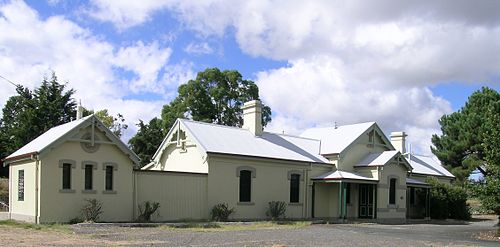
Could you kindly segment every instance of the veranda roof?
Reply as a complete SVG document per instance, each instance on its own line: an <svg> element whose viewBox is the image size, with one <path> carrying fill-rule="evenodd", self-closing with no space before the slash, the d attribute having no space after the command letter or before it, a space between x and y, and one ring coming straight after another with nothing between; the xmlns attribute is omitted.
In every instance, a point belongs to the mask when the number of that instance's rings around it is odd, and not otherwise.
<svg viewBox="0 0 500 247"><path fill-rule="evenodd" d="M312 178L312 180L319 181L340 181L344 182L344 181L348 182L349 181L368 182L377 183L378 181L377 179L363 176L355 173L344 171L336 170L338 171L334 171L328 172L319 176Z"/></svg>

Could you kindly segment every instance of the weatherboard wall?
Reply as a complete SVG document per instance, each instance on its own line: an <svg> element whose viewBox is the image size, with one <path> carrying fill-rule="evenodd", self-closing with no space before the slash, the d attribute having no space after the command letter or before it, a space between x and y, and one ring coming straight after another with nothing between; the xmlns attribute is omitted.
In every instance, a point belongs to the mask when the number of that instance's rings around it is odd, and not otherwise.
<svg viewBox="0 0 500 247"><path fill-rule="evenodd" d="M157 213L152 216L152 221L172 221L209 219L209 208L207 204L207 174L200 174L176 172L148 171L135 171L136 181L137 199L135 209L138 216L138 205L147 202L156 202L161 203Z"/></svg>

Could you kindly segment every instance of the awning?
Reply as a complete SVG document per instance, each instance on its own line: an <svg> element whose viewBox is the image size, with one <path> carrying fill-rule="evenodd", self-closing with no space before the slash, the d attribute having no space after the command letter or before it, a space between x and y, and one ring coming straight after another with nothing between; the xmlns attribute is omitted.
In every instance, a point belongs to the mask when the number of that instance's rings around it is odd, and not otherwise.
<svg viewBox="0 0 500 247"><path fill-rule="evenodd" d="M338 171L334 171L328 172L319 176L312 178L313 181L318 182L346 182L367 183L378 183L378 180L374 178L366 177L355 173L344 171L336 170Z"/></svg>
<svg viewBox="0 0 500 247"><path fill-rule="evenodd" d="M414 179L410 178L406 178L406 182L407 186L418 187L422 187L427 188L431 187L430 184Z"/></svg>

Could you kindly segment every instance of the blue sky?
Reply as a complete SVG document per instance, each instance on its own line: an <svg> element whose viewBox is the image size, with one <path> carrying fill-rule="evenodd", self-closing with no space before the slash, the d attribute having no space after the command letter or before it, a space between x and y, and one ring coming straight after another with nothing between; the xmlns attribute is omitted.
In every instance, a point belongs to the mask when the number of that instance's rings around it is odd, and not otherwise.
<svg viewBox="0 0 500 247"><path fill-rule="evenodd" d="M107 108L113 113L122 113L131 127L123 138L129 139L136 131L135 124L141 119L146 121L160 114L161 107L175 97L177 87L208 67L239 70L245 78L254 80L259 86L262 100L273 109L273 120L266 130L299 134L307 127L375 121L387 132L406 131L415 149L422 153L429 153L430 136L439 132L438 118L460 108L472 92L486 86L499 90L500 61L500 3L493 2L447 1L433 2L383 0L370 2L354 0L348 2L336 1L237 1L213 0L199 1L155 0L133 1L67 1L59 0L37 1L0 1L0 56L0 75L30 87L38 86L42 77L55 71L60 79L77 90L76 96L87 108L100 109ZM0 105L16 92L5 80L1 84Z"/></svg>

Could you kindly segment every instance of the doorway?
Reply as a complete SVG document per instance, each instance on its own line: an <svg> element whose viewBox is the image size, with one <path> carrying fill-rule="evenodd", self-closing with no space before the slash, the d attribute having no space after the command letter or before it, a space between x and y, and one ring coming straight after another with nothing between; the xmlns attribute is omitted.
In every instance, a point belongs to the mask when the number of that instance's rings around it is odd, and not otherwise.
<svg viewBox="0 0 500 247"><path fill-rule="evenodd" d="M374 185L372 184L359 184L359 218L373 218L374 206L374 189L373 191Z"/></svg>

